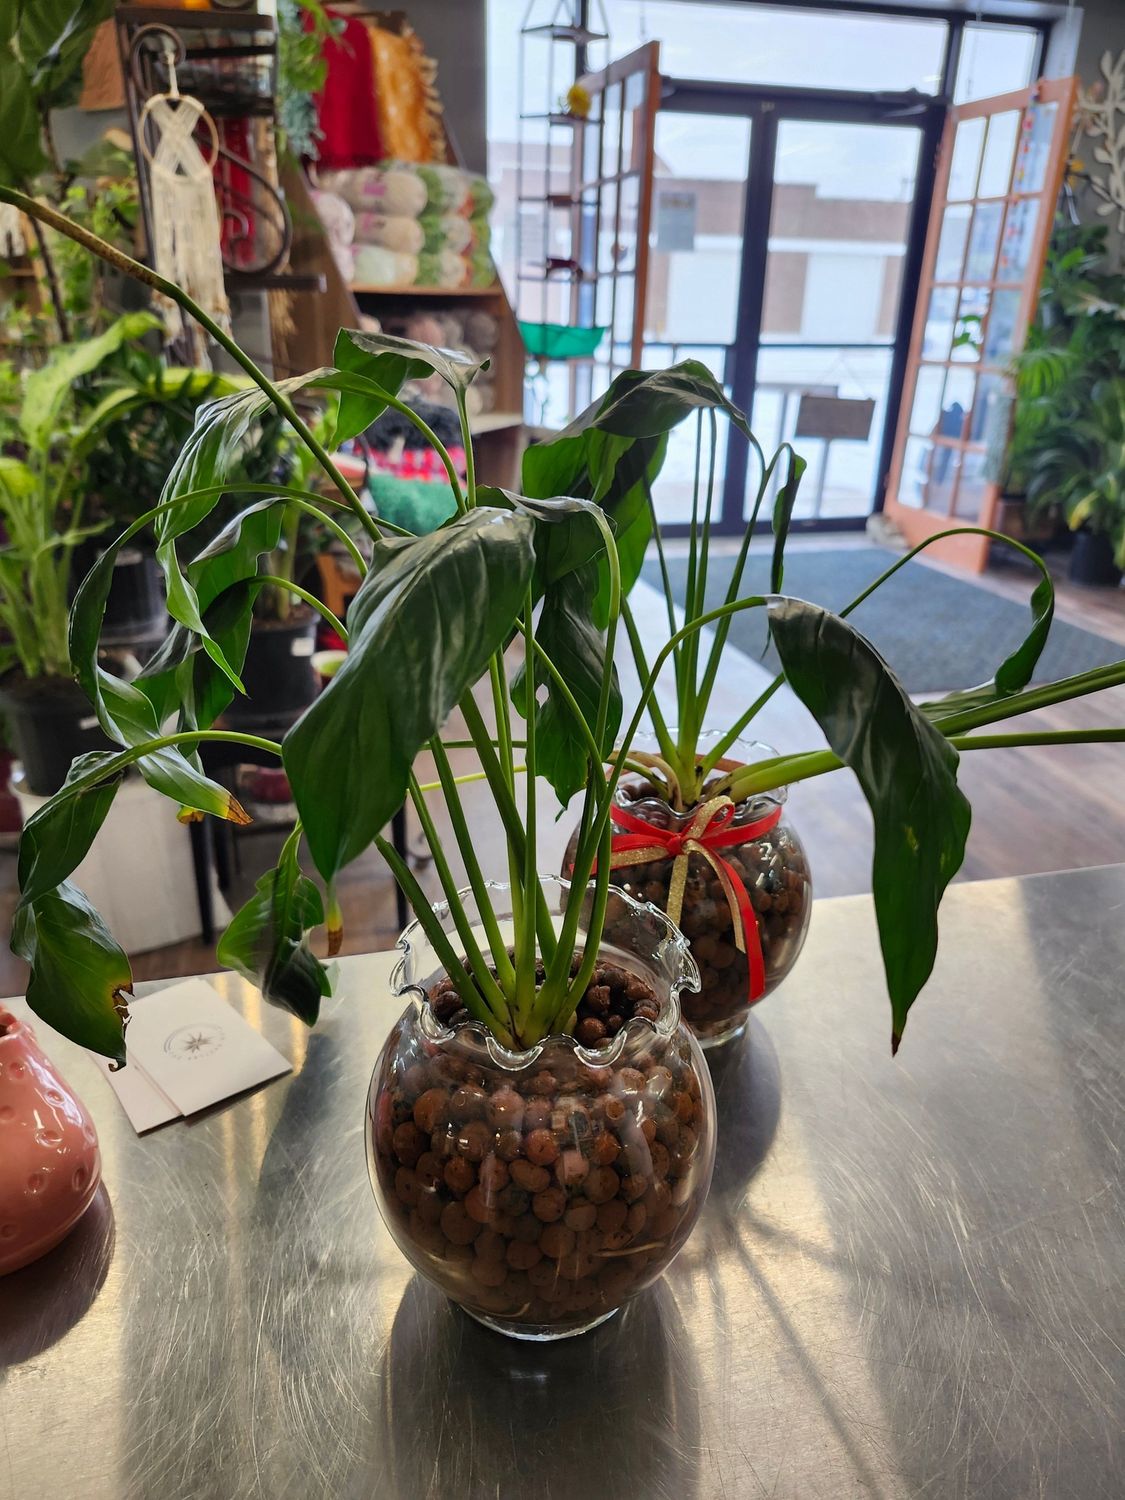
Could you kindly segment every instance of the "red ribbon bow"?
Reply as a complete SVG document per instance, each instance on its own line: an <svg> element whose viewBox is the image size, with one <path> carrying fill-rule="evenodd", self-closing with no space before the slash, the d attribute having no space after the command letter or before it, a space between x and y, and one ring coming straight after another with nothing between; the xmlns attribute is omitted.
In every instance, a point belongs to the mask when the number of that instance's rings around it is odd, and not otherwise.
<svg viewBox="0 0 1125 1500"><path fill-rule="evenodd" d="M691 854L699 854L708 862L721 883L731 911L737 949L746 954L748 965L748 1006L763 996L767 984L758 923L742 878L717 851L754 841L776 827L783 811L778 805L760 819L733 827L737 807L729 797L715 797L700 805L687 828L667 829L656 826L616 805L611 808L611 820L622 831L612 835L610 866L618 868L670 857L675 861L668 892L667 915L678 925L686 883L687 867Z"/></svg>

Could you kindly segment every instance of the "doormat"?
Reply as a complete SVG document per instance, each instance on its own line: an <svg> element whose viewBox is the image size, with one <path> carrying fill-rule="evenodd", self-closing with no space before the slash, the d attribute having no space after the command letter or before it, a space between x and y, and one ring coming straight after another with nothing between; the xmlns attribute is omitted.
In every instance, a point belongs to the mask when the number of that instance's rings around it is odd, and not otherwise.
<svg viewBox="0 0 1125 1500"><path fill-rule="evenodd" d="M989 680L1002 660L1020 644L1030 625L1030 608L972 583L916 562L908 563L847 618L879 650L910 694L940 693L968 688ZM881 547L861 547L835 550L795 550L786 558L783 591L838 612L896 560L899 555ZM1125 657L1125 646L1056 619L1032 680L1040 683L1111 663ZM729 640L772 672L781 668L772 644L762 659L766 638L764 610L750 610L733 616ZM708 570L707 608L723 604L737 558L711 553ZM752 552L743 574L741 596L769 591L770 552ZM668 567L676 600L682 605L686 593L687 558L669 556ZM651 547L641 576L656 589L662 590L659 562ZM1029 572L1028 598L1034 583Z"/></svg>

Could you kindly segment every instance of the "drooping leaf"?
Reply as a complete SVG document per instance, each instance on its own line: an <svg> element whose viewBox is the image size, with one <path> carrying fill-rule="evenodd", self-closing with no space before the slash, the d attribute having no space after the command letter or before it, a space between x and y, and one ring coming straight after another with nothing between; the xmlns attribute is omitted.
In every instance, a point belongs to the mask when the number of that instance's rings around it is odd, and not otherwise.
<svg viewBox="0 0 1125 1500"><path fill-rule="evenodd" d="M701 362L688 360L659 372L625 371L614 380L605 394L548 443L534 444L525 451L520 486L526 495L537 497L565 494L596 500L614 523L624 591L628 594L638 578L652 533L650 494L662 468L670 432L691 413L706 409L722 410L748 438L751 432L742 413L733 405L712 373ZM604 572L595 607L598 620L604 624L607 618L608 594Z"/></svg>
<svg viewBox="0 0 1125 1500"><path fill-rule="evenodd" d="M339 672L284 739L284 762L315 864L327 881L367 846L403 803L413 760L511 633L522 606L534 564L534 522L526 515L480 508L421 538L383 540L376 544L371 568L349 610L350 650Z"/></svg>
<svg viewBox="0 0 1125 1500"><path fill-rule="evenodd" d="M1048 638L1053 619L1055 600L1053 582L1046 564L1041 557L1021 547L1020 552L1030 556L1041 574L1030 600L1031 624L1027 635L1017 648L999 666L991 682L950 694L941 699L921 705L923 712L935 722L973 708L996 702L1023 690L1030 682Z"/></svg>
<svg viewBox="0 0 1125 1500"><path fill-rule="evenodd" d="M344 329L337 336L333 356L339 370L360 375L394 397L406 381L425 378L436 373L454 391L466 388L481 370L488 367L489 360L476 361L459 351L446 350L395 336ZM379 414L358 391L342 389L335 437L338 443L355 436L371 424Z"/></svg>
<svg viewBox="0 0 1125 1500"><path fill-rule="evenodd" d="M605 636L592 615L593 603L599 584L599 563L604 561L606 543L602 528L607 523L594 502L573 497L533 499L506 492L481 490L481 495L490 495L537 520L534 596L543 600L535 638L559 670L591 729L595 727L605 669ZM571 708L538 658L534 678L537 766L565 806L589 778L589 750ZM621 694L615 666L611 668L611 688L602 756L611 751L621 719ZM529 663L523 663L512 680L513 700L526 718Z"/></svg>
<svg viewBox="0 0 1125 1500"><path fill-rule="evenodd" d="M605 637L592 618L592 605L598 582L597 562L590 562L561 576L546 592L534 637L560 672L591 730L595 727L605 669ZM550 783L564 807L588 783L591 773L589 749L571 708L538 658L533 683L543 694L543 702L534 697L537 771ZM616 667L611 668L612 684L605 735L601 745L602 759L612 750L620 726L622 706ZM526 718L528 709L529 664L523 663L512 681L513 702Z"/></svg>
<svg viewBox="0 0 1125 1500"><path fill-rule="evenodd" d="M309 947L309 932L324 922L324 908L319 888L300 871L297 855L299 829L287 840L276 868L265 873L256 883L255 893L234 917L217 945L218 962L237 971L260 988L265 998L312 1026L318 1019L320 1000L331 993L328 973Z"/></svg>
<svg viewBox="0 0 1125 1500"><path fill-rule="evenodd" d="M535 597L557 580L593 560L606 549L601 526L606 525L595 502L570 496L531 498L489 486L478 488L478 501L481 505L500 508L508 507L528 515L538 522L535 547L536 565L533 586Z"/></svg>
<svg viewBox="0 0 1125 1500"><path fill-rule="evenodd" d="M182 626L174 626L155 655L146 664L136 682L153 705L158 723L162 723L178 708L180 729L208 729L230 704L235 694L228 676L218 668L211 657L202 650L200 638ZM204 623L226 658L240 673L244 662L252 624L253 602L262 585L260 578L242 578L217 597L204 612Z"/></svg>
<svg viewBox="0 0 1125 1500"><path fill-rule="evenodd" d="M155 705L135 683L127 682L108 673L98 662L98 637L116 556L122 541L119 537L101 554L80 586L70 616L69 650L76 677L92 703L103 731L123 747L136 747L161 736L161 724ZM135 764L149 786L197 813L208 813L240 824L250 821L238 802L228 790L210 779L177 747L167 746L140 757Z"/></svg>
<svg viewBox="0 0 1125 1500"><path fill-rule="evenodd" d="M280 498L264 498L235 514L188 565L185 571L196 593L205 621L208 607L234 584L256 574L260 557L277 548L285 513L285 500Z"/></svg>
<svg viewBox="0 0 1125 1500"><path fill-rule="evenodd" d="M68 1039L123 1064L125 1060L124 1027L127 1011L126 995L132 992L132 972L127 958L84 893L67 881L17 909L12 926L11 949L32 966L25 997L33 1012Z"/></svg>
<svg viewBox="0 0 1125 1500"><path fill-rule="evenodd" d="M19 840L18 879L22 902L31 902L68 880L89 850L110 809L121 781L122 772L104 781L90 776L115 758L114 751L96 751L79 757L73 762L60 794L40 806L25 823ZM71 794L76 782L82 790Z"/></svg>
<svg viewBox="0 0 1125 1500"><path fill-rule="evenodd" d="M787 444L782 449L788 453L788 465L786 478L777 495L771 517L774 545L772 554L770 591L775 594L781 592L784 573L784 550L801 480L808 464Z"/></svg>
<svg viewBox="0 0 1125 1500"><path fill-rule="evenodd" d="M846 622L813 604L784 598L769 607L774 639L790 685L820 724L832 749L855 773L872 812L874 827L873 895L893 1016L892 1049L898 1046L910 1007L932 971L938 941L937 910L946 886L962 864L972 811L956 781L958 754L912 702L875 649Z"/></svg>
<svg viewBox="0 0 1125 1500"><path fill-rule="evenodd" d="M660 371L653 372L610 387L591 425L612 434L631 437L656 437L668 432L693 411L708 409L722 410L747 438L752 435L744 414L732 403L711 371L699 361L687 360ZM626 372L635 377L638 372ZM582 421L581 416L572 428Z"/></svg>

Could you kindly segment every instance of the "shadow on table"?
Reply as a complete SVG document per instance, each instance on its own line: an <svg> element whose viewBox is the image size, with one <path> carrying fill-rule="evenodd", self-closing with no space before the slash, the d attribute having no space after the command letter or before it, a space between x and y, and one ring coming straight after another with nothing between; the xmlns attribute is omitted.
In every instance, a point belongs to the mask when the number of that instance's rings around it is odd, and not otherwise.
<svg viewBox="0 0 1125 1500"><path fill-rule="evenodd" d="M80 1321L92 1305L105 1280L113 1255L115 1236L114 1214L107 1191L103 1183L76 1228L51 1252L27 1266L0 1279L0 1371L40 1355L64 1337Z"/></svg>
<svg viewBox="0 0 1125 1500"><path fill-rule="evenodd" d="M398 1308L380 1374L381 1410L373 1415L390 1478L387 1500L416 1500L420 1496L542 1494L549 1475L551 1497L638 1496L674 1495L686 1500L697 1492L701 1457L697 1375L687 1335L671 1288L661 1281L630 1303L620 1315L587 1335L548 1345L509 1340L476 1324L418 1275L409 1282Z"/></svg>
<svg viewBox="0 0 1125 1500"><path fill-rule="evenodd" d="M770 1034L753 1013L742 1037L728 1047L706 1054L716 1094L718 1142L710 1199L726 1202L740 1194L760 1169L771 1147L778 1125L781 1100L780 1064Z"/></svg>

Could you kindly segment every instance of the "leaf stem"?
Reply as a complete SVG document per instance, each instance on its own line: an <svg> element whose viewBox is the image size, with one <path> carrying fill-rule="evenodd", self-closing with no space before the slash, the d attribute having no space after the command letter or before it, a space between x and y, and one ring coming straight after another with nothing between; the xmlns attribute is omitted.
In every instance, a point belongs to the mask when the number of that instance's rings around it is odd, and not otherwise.
<svg viewBox="0 0 1125 1500"><path fill-rule="evenodd" d="M507 1001L485 959L471 926L460 896L460 889L452 874L442 842L415 775L411 771L409 782L410 797L419 818L449 910L475 982L491 1014L502 1024L507 1024L509 1017Z"/></svg>
<svg viewBox="0 0 1125 1500"><path fill-rule="evenodd" d="M506 997L514 996L515 971L496 919L486 882L480 866L457 787L467 781L487 778L484 771L467 776L455 777L441 741L435 738L429 742L439 776L438 784L422 784L417 790L423 793L429 790L442 790L455 837L477 905L490 948L498 984Z"/></svg>
<svg viewBox="0 0 1125 1500"><path fill-rule="evenodd" d="M263 584L272 585L290 592L319 613L332 629L347 644L349 634L343 624L330 608L309 591L291 581L279 576L270 574L262 574L257 576Z"/></svg>

